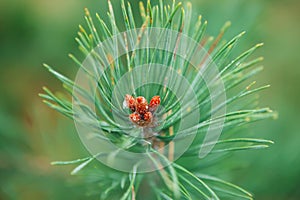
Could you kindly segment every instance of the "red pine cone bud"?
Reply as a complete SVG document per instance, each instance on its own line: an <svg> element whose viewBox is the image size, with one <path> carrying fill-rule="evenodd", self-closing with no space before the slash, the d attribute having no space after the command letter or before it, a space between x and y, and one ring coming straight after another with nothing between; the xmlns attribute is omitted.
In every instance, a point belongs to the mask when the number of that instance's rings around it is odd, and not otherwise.
<svg viewBox="0 0 300 200"><path fill-rule="evenodd" d="M136 100L136 110L139 114L143 115L144 114L148 111L148 105L147 100L143 97L137 97Z"/></svg>
<svg viewBox="0 0 300 200"><path fill-rule="evenodd" d="M160 101L160 96L154 96L151 100L149 104L149 110L150 112L154 112L160 104L161 100Z"/></svg>
<svg viewBox="0 0 300 200"><path fill-rule="evenodd" d="M135 112L136 108L136 102L135 98L130 95L127 94L125 97L126 106L133 112Z"/></svg>
<svg viewBox="0 0 300 200"><path fill-rule="evenodd" d="M153 117L151 112L146 112L143 117L144 117L144 121L148 123L150 123L151 122Z"/></svg>
<svg viewBox="0 0 300 200"><path fill-rule="evenodd" d="M139 114L137 113L132 113L132 115L131 113L129 117L132 122L136 123L140 122L141 118Z"/></svg>

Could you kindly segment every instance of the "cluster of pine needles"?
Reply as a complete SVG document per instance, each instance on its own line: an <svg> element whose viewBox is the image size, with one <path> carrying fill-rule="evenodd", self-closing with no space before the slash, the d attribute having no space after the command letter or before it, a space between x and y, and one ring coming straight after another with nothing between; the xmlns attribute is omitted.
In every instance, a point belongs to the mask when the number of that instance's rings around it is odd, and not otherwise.
<svg viewBox="0 0 300 200"><path fill-rule="evenodd" d="M137 28L154 27L174 30L188 36L205 48L211 59L218 68L220 77L223 82L227 98L225 103L211 110L210 93L203 80L199 80L195 86L197 105L201 111L201 116L196 126L186 130L186 134L194 134L195 138L193 142L180 158L174 161L171 154L165 155L158 151L155 145L148 147L147 151L155 154L167 167L148 173L138 173L135 167L128 173L112 169L97 161L97 155L92 155L78 160L62 162L53 162L54 165L77 165L71 174L81 174L89 189L89 195L97 196L101 199L205 199L253 199L252 194L238 186L214 176L213 166L222 166L223 160L236 151L266 148L274 142L268 140L245 137L247 125L253 122L277 116L268 108L258 108L257 102L258 92L270 86L255 87L255 82L249 83L246 82L263 69L259 64L263 60L261 57L252 59L252 53L263 45L258 44L236 56L233 55L233 50L244 33L244 31L227 42L223 37L230 24L227 22L215 38L206 34L207 21L203 21L201 17L195 18L190 3L183 4L174 2L169 5L160 0L158 5L151 5L149 0L146 6L140 1L140 16L134 16L131 5L121 0L121 6L123 21L115 18L113 7L110 1L108 0L109 10L107 24L97 13L94 19L86 8L86 19L87 29L80 25L77 40L84 59L100 43L124 31L129 31ZM173 55L165 52L146 49L126 54L126 59L122 58L114 61L114 66L104 73L104 78L99 80L97 88L99 98L95 97L97 113L96 119L101 123L106 125L100 131L112 141L125 148L124 143L128 144L128 149L134 147L146 147L142 143L126 134L122 134L122 130L114 120L110 111L114 84L124 74L140 65L152 62L151 58L155 57L155 62L167 66L172 66L176 71L180 70L182 76L191 82L197 77L187 70L188 64L180 58L176 59ZM163 99L161 103L169 113L156 136L156 140L163 144L170 144L177 133L176 128L180 122L177 115L180 109L172 95L157 86L147 86L136 90L136 96L144 96L149 99L154 95L158 95ZM46 104L59 112L72 119L74 114L72 103L73 87L77 87L74 81L61 74L46 64L48 71L61 81L66 91L66 96L57 95L44 87L44 94L40 94ZM199 158L199 153L205 133L210 125L217 123L220 119L224 120L222 134L211 152L203 158ZM212 115L224 106L227 106L227 113L212 119ZM79 68L83 67L81 60L70 54L70 58L77 64ZM155 165L161 165L153 159L148 158ZM150 91L147 95L143 93L146 89ZM87 108L84 112L91 112ZM128 127L135 127L129 123Z"/></svg>

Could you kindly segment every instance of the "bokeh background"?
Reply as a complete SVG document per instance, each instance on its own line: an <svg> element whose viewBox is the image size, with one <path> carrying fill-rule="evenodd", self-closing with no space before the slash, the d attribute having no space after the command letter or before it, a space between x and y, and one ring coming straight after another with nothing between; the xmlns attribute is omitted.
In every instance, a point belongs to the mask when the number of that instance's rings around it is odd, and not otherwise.
<svg viewBox="0 0 300 200"><path fill-rule="evenodd" d="M107 3L103 0L54 0L50 1L32 0L0 0L0 199L85 199L86 187L73 177L69 176L70 167L52 167L49 163L54 160L69 160L77 158L86 154L77 136L72 122L44 105L38 95L44 85L48 86L56 91L61 90L60 83L41 66L44 62L54 66L59 71L73 77L77 69L67 55L71 52L78 54L77 46L74 39L76 35L79 24L84 24L84 7L88 7L93 12L97 12L104 16L107 11ZM265 46L255 54L265 57L264 65L266 69L256 79L260 85L269 83L273 86L268 90L261 93L261 105L270 107L278 111L280 117L276 120L269 120L258 123L249 130L257 136L276 141L270 149L236 153L235 157L239 167L233 169L232 180L255 194L256 199L291 199L300 199L300 133L299 129L300 97L300 44L299 40L300 32L300 1L296 0L194 0L193 5L194 11L203 15L209 22L208 33L216 35L218 31L227 20L232 21L232 26L226 36L227 39L244 30L248 31L238 47L240 51L260 42L264 42ZM137 7L137 1L132 1L133 7ZM116 0L112 3L118 5L120 1Z"/></svg>

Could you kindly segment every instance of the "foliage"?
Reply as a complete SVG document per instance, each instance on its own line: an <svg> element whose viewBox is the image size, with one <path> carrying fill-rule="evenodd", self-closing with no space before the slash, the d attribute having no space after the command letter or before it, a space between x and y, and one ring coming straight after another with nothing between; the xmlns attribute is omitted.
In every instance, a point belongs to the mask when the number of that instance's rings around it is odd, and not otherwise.
<svg viewBox="0 0 300 200"><path fill-rule="evenodd" d="M205 34L207 22L202 20L200 15L196 20L192 14L192 8L190 3L183 4L174 2L170 5L165 5L161 0L158 5L152 6L149 0L146 6L140 3L140 9L142 24L137 24L130 5L122 1L122 12L124 19L123 24L128 31L137 27L156 27L172 29L187 35L203 45L207 50L213 62L217 63L221 78L224 82L227 95L226 105L220 105L215 110L211 110L209 91L204 82L188 71L188 65L179 59L173 59L173 54L151 50L144 50L126 55L125 62L121 59L114 62L114 67L107 71L103 79L99 80L98 88L99 96L104 98L96 98L97 112L97 120L103 124L107 124L102 131L106 132L111 140L117 143L126 144L125 148L138 147L143 147L139 141L131 138L126 134L122 134L122 130L109 113L109 109L112 105L111 94L113 87L113 82L118 80L122 75L139 64L152 62L150 58L154 57L157 63L172 66L177 70L181 70L183 75L191 82L197 82L196 86L198 105L201 109L201 118L197 125L186 130L181 136L197 135L193 143L180 159L173 162L171 158L163 155L153 145L148 151L155 154L162 162L167 163L167 167L152 173L138 174L135 167L131 173L120 172L105 166L95 161L98 155L89 156L85 158L67 162L53 162L54 165L78 164L70 174L83 174L82 179L90 185L88 194L98 196L102 199L137 199L141 198L154 199L199 199L239 198L252 199L252 194L233 184L214 176L214 172L210 166L215 166L234 151L259 149L268 147L273 141L245 137L244 131L248 124L260 120L277 116L268 108L257 108L257 96L252 95L270 86L262 86L253 89L255 82L244 85L247 81L263 69L257 65L263 58L249 59L254 51L263 45L258 44L235 57L232 53L234 48L238 43L244 32L239 34L229 41L224 41L223 36L231 23L226 23L218 35L214 38ZM85 17L88 29L81 26L76 40L83 55L87 57L97 44L121 32L118 27L111 2L108 0L110 23L105 24L100 15L96 14L96 22L91 16L87 9ZM170 115L165 119L165 123L159 129L160 134L155 137L166 145L177 135L176 128L180 120L178 114L181 109L177 104L176 98L160 87L150 87L147 99L154 93L169 101L162 101L168 111L172 111ZM48 71L61 81L70 96L55 95L49 89L44 88L45 93L39 95L44 98L44 102L52 108L72 119L74 112L70 98L75 82L45 64ZM198 153L203 141L203 132L206 132L209 125L216 123L224 119L225 121L222 136L212 151L204 158L199 158ZM229 111L225 114L211 119L211 115L227 105ZM80 61L75 56L69 55L79 67L83 67ZM136 92L136 96L143 95L144 87ZM160 165L149 153L149 158L156 165ZM133 60L139 60L141 63L134 63ZM128 128L133 128L129 123ZM236 132L242 132L241 136Z"/></svg>

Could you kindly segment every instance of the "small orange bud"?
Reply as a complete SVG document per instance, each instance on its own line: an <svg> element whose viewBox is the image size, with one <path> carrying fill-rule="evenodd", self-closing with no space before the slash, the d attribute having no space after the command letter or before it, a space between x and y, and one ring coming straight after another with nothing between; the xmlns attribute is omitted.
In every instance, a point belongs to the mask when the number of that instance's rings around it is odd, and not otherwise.
<svg viewBox="0 0 300 200"><path fill-rule="evenodd" d="M147 100L143 97L137 97L136 100L136 110L139 114L143 115L144 114L148 111L148 105Z"/></svg>
<svg viewBox="0 0 300 200"><path fill-rule="evenodd" d="M126 107L128 108L133 112L135 112L136 108L136 102L135 98L130 95L127 94L125 97L125 99Z"/></svg>
<svg viewBox="0 0 300 200"><path fill-rule="evenodd" d="M132 113L132 115L131 113L129 117L132 122L137 123L141 120L141 118L139 114L137 113Z"/></svg>
<svg viewBox="0 0 300 200"><path fill-rule="evenodd" d="M160 96L154 96L151 100L149 104L149 110L150 112L154 112L160 104L161 100L160 101Z"/></svg>
<svg viewBox="0 0 300 200"><path fill-rule="evenodd" d="M150 123L151 122L153 117L151 112L146 112L143 117L145 122Z"/></svg>

